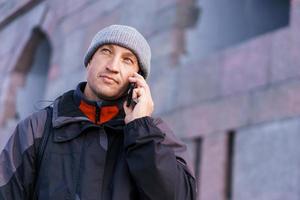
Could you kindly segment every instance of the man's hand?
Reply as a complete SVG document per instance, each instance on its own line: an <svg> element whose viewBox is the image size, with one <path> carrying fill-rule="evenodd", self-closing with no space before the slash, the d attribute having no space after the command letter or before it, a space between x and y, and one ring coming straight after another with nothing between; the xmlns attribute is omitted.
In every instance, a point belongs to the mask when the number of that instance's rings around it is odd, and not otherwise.
<svg viewBox="0 0 300 200"><path fill-rule="evenodd" d="M135 119L147 116L151 116L152 113L154 109L154 104L151 95L150 89L148 85L143 77L137 73L135 73L134 76L128 78L130 83L135 83L136 87L133 91L132 100L137 103L134 107L132 106L127 107L125 101L123 107L124 107L125 115L126 113L125 122L126 124L134 120Z"/></svg>

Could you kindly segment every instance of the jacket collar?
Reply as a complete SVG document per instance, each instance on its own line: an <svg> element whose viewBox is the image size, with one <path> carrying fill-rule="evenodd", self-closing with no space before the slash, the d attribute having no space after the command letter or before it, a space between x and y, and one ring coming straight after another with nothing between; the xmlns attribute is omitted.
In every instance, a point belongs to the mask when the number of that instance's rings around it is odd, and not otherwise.
<svg viewBox="0 0 300 200"><path fill-rule="evenodd" d="M84 87L85 89L86 81L78 84L76 90L72 90L67 92L55 100L53 108L53 117L52 122L54 128L59 128L68 124L76 123L103 124L124 124L124 119L125 115L123 109L123 103L124 99L122 98L118 99L114 101L104 101L98 102L87 100L83 94ZM90 114L92 113L96 116L96 110L98 109L100 113L100 120L98 120L98 123L95 123ZM115 110L111 109L118 109L117 114L114 114ZM113 113L110 118L105 118L112 113ZM86 110L89 113L85 113Z"/></svg>

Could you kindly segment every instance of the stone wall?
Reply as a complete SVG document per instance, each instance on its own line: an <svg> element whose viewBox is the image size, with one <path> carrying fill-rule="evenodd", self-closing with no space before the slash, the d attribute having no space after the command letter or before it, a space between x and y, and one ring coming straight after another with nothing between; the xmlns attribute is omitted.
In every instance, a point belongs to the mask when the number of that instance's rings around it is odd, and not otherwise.
<svg viewBox="0 0 300 200"><path fill-rule="evenodd" d="M293 189L298 187L299 183L291 180L288 186L280 188L290 176L296 178L299 173L299 164L294 156L297 148L292 142L282 145L281 137L288 141L297 141L297 136L292 132L297 132L292 122L299 120L300 93L300 61L299 57L300 47L299 27L300 23L300 1L291 1L290 22L288 26L260 36L220 52L211 55L204 59L197 60L196 55L187 56L184 63L179 69L177 83L181 93L173 96L174 107L164 114L164 118L175 128L177 134L192 140L200 137L202 141L202 146L199 184L199 196L201 200L222 199L234 199L238 200L251 199L280 199L284 198L298 199L300 194ZM286 163L281 160L290 160L292 170L285 170ZM234 140L231 145L229 133L234 133ZM197 45L197 37L187 38ZM260 152L275 157L268 160ZM281 124L286 122L284 131L280 128ZM251 164L253 175L249 174L249 168ZM233 148L233 155L227 154ZM267 147L259 147L263 144ZM282 148L285 153L281 152Z"/></svg>

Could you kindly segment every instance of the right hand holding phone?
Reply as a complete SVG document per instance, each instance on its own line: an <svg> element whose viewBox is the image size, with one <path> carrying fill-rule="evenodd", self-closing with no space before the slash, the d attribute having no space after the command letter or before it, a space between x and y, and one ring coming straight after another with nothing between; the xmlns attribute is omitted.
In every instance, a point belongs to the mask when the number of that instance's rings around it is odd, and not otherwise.
<svg viewBox="0 0 300 200"><path fill-rule="evenodd" d="M134 107L132 104L128 107L126 105L126 101L123 106L126 115L125 118L125 122L126 124L134 120L135 119L147 116L151 116L153 112L154 108L154 105L151 94L150 89L144 78L140 74L136 73L131 77L129 77L129 82L135 84L135 87L132 92L132 100L136 103Z"/></svg>

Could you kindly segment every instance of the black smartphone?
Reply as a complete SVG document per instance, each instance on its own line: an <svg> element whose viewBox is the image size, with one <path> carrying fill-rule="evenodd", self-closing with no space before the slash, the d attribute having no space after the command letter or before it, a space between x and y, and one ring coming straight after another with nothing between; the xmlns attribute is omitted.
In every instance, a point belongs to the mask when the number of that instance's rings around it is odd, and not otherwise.
<svg viewBox="0 0 300 200"><path fill-rule="evenodd" d="M129 83L129 87L127 95L127 99L126 99L127 101L126 106L129 107L131 105L134 107L136 103L136 102L133 101L132 96L134 88L136 88L136 84L134 83ZM143 73L140 71L137 73L143 76Z"/></svg>
<svg viewBox="0 0 300 200"><path fill-rule="evenodd" d="M130 82L127 96L127 100L126 105L128 108L129 106L134 104L135 102L132 100L133 90L136 86L136 84L135 83L131 83Z"/></svg>

